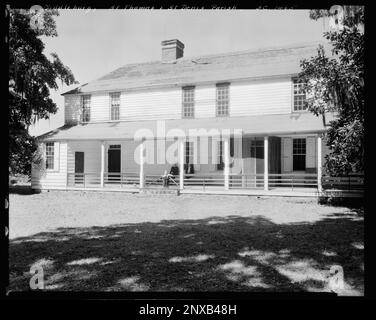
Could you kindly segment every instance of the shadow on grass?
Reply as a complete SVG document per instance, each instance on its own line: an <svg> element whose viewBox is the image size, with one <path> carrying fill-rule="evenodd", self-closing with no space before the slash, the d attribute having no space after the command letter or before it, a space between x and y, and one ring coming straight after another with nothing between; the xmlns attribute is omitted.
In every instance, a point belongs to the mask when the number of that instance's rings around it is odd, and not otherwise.
<svg viewBox="0 0 376 320"><path fill-rule="evenodd" d="M29 290L30 272L31 265L39 265L43 267L46 289L56 290L93 291L293 291L329 291L327 278L330 267L335 264L343 266L346 284L350 295L363 293L363 219L353 215L334 215L313 223L275 224L261 216L245 217L235 216L219 217L197 220L170 220L157 223L124 224L105 227L77 228L62 228L54 232L39 233L33 236L14 239L10 243L10 290Z"/></svg>

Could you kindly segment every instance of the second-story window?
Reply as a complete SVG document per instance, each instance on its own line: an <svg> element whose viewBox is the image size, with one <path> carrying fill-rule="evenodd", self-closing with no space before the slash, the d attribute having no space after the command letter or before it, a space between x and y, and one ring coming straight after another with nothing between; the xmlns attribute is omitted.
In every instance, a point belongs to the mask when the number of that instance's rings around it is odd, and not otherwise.
<svg viewBox="0 0 376 320"><path fill-rule="evenodd" d="M293 95L294 99L293 110L296 111L303 111L307 109L307 107L305 104L306 99L306 95L303 89L304 87L304 82L297 80L299 79L294 79L293 82Z"/></svg>
<svg viewBox="0 0 376 320"><path fill-rule="evenodd" d="M111 107L110 105L111 111L111 120L119 120L120 116L120 93L111 93L110 95L110 99Z"/></svg>
<svg viewBox="0 0 376 320"><path fill-rule="evenodd" d="M90 106L91 96L89 95L86 95L82 96L82 112L81 121L84 122L89 122L90 120Z"/></svg>
<svg viewBox="0 0 376 320"><path fill-rule="evenodd" d="M229 114L229 85L228 83L225 83L221 84L217 84L216 89L217 87L216 94L216 116L219 117L224 116L228 116Z"/></svg>
<svg viewBox="0 0 376 320"><path fill-rule="evenodd" d="M183 87L183 104L182 109L183 107L182 114L183 118L193 118L194 116L194 90L195 88L191 86L192 87Z"/></svg>

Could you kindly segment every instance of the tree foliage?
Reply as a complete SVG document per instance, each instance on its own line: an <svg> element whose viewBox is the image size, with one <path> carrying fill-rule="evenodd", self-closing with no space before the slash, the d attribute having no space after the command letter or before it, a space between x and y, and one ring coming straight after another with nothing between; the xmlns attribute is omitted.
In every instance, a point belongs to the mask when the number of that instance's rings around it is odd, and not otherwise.
<svg viewBox="0 0 376 320"><path fill-rule="evenodd" d="M48 119L50 115L57 112L57 106L50 97L50 89L58 89L58 80L67 85L76 83L73 75L69 68L63 64L56 53L51 54L50 60L44 53L44 45L40 36L57 37L56 26L54 16L58 16L58 10L31 10L9 9L9 99L9 168L11 174L30 174L32 159L36 158L37 152L36 139L28 134L28 127L40 119Z"/></svg>
<svg viewBox="0 0 376 320"><path fill-rule="evenodd" d="M329 123L329 128L325 135L326 141L331 153L326 156L325 167L329 174L336 176L343 175L353 172L364 172L364 35L362 27L364 23L364 7L344 8L345 15L339 28L324 33L324 37L328 40L332 47L332 55L328 56L321 45L318 49L317 56L301 61L302 70L299 77L305 84L307 96L306 102L309 110L316 115L321 115L325 118L325 112L334 112L338 116ZM330 13L320 10L311 11L311 18L317 19L321 17L330 15Z"/></svg>

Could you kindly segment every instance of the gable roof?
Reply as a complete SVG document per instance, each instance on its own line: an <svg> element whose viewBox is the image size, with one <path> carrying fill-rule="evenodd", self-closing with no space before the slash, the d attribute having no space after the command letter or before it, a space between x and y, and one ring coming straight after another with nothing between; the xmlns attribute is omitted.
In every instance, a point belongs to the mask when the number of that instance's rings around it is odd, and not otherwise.
<svg viewBox="0 0 376 320"><path fill-rule="evenodd" d="M117 69L98 79L80 86L63 94L74 94L87 93L99 91L110 91L143 88L158 86L185 85L192 85L205 82L222 82L246 78L259 78L275 76L292 75L300 72L300 61L305 58L308 58L317 54L318 45L322 44L326 52L330 52L328 44L320 43L316 42L314 43L283 47L278 47L259 50L252 50L212 55L180 58L173 62L162 62L162 60L144 63L129 64Z"/></svg>

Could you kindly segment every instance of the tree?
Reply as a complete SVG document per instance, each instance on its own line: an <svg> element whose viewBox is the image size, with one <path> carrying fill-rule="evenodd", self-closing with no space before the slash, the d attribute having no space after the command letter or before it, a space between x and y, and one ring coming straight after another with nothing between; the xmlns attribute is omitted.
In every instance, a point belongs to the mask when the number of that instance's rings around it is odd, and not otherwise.
<svg viewBox="0 0 376 320"><path fill-rule="evenodd" d="M363 31L364 21L364 7L348 6L343 9L343 15L337 29L324 33L324 37L332 44L332 56L328 57L321 45L318 49L317 56L301 61L302 70L298 77L306 84L304 88L307 94L306 102L308 109L316 115L322 115L325 120L325 112L335 112L338 116L329 123L329 128L324 137L331 153L326 156L325 168L329 174L335 176L346 175L352 172L364 172L364 35ZM316 19L320 17L334 15L330 12L321 10L313 10L310 14L311 18Z"/></svg>
<svg viewBox="0 0 376 320"><path fill-rule="evenodd" d="M48 119L50 115L57 112L57 107L50 97L50 89L58 89L57 79L69 86L76 82L72 73L68 67L63 64L56 53L52 53L50 60L43 54L44 46L40 36L57 37L55 17L59 15L57 10L32 10L8 9L9 17L9 105L9 170L11 174L30 174L32 160L38 161L38 156L36 139L28 133L29 126L40 119Z"/></svg>

